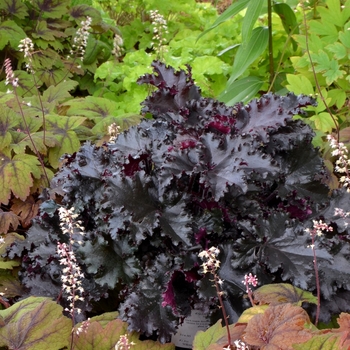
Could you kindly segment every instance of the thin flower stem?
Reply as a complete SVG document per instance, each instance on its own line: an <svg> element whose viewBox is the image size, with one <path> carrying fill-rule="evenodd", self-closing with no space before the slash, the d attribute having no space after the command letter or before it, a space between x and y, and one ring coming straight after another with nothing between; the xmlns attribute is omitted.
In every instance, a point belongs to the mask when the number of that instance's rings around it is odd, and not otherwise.
<svg viewBox="0 0 350 350"><path fill-rule="evenodd" d="M317 259L315 245L315 238L316 234L314 232L311 236L312 241L313 259L314 268L315 274L316 285L317 299L317 303L315 321L315 326L317 326L319 318L321 301L320 289L319 270L318 272Z"/></svg>

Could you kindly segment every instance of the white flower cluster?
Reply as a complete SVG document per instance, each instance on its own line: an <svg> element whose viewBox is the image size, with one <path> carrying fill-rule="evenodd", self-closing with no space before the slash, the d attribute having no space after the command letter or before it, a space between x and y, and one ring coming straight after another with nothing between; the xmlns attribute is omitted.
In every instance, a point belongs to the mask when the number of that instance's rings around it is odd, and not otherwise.
<svg viewBox="0 0 350 350"><path fill-rule="evenodd" d="M81 234L84 234L84 229L81 225L80 221L75 220L79 214L74 214L74 208L68 209L63 207L59 208L60 226L63 233L69 235L69 244L57 242L57 252L60 257L60 264L64 266L61 277L63 292L67 294L67 299L69 302L69 308L64 309L74 317L74 312L80 313L81 309L75 307L75 302L79 300L82 301L84 300L83 296L84 290L82 286L82 282L84 275L81 271L81 269L77 262L73 248L73 244L75 243L73 236L77 229ZM80 244L83 242L79 241L77 242Z"/></svg>
<svg viewBox="0 0 350 350"><path fill-rule="evenodd" d="M115 34L113 42L113 48L112 52L116 58L119 58L121 56L123 43L123 39L117 34Z"/></svg>
<svg viewBox="0 0 350 350"><path fill-rule="evenodd" d="M91 17L87 16L86 20L81 22L81 27L77 30L76 35L73 40L73 46L72 44L73 50L70 51L73 56L75 50L76 54L77 53L80 58L83 58L85 54L85 51L87 44L89 36L89 31L91 27L92 19Z"/></svg>
<svg viewBox="0 0 350 350"><path fill-rule="evenodd" d="M109 143L115 143L115 141L117 137L120 133L120 126L115 123L113 123L109 126L108 127L108 135L110 135Z"/></svg>
<svg viewBox="0 0 350 350"><path fill-rule="evenodd" d="M150 12L150 16L152 21L153 31L153 39L152 37L153 42L153 46L155 46L155 50L160 54L164 51L166 51L166 50L164 46L167 40L163 35L168 34L168 29L167 22L164 17L163 15L159 14L158 10L151 10Z"/></svg>
<svg viewBox="0 0 350 350"><path fill-rule="evenodd" d="M20 44L18 45L19 51L24 53L24 57L27 58L26 68L28 72L33 73L34 73L32 62L32 57L34 50L34 45L31 39L27 37L27 38L20 40Z"/></svg>
<svg viewBox="0 0 350 350"><path fill-rule="evenodd" d="M328 135L327 138L333 151L332 152L332 156L335 156L339 158L336 161L335 171L339 173L344 175L340 177L339 181L343 184L344 187L346 187L348 192L350 192L350 176L349 171L350 161L348 158L348 150L346 146L342 142L338 142L332 135Z"/></svg>
<svg viewBox="0 0 350 350"><path fill-rule="evenodd" d="M125 335L121 335L119 340L115 346L115 350L130 350L133 345L135 345L135 343L133 342L129 342L128 336L126 333Z"/></svg>

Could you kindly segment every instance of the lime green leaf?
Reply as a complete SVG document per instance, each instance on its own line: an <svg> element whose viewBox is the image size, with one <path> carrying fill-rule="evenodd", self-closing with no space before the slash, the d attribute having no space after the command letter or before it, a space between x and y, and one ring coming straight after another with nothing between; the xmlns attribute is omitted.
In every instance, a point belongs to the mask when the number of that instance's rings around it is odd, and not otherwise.
<svg viewBox="0 0 350 350"><path fill-rule="evenodd" d="M216 27L220 24L226 21L233 16L234 16L240 12L245 8L246 8L249 3L250 2L254 3L254 0L240 0L242 1L235 2L224 11L216 20L212 25L212 26L200 34L197 39L198 40L204 35Z"/></svg>
<svg viewBox="0 0 350 350"><path fill-rule="evenodd" d="M283 303L290 303L301 306L303 302L307 302L317 304L317 299L312 293L305 291L290 284L284 283L280 283L278 284L270 284L260 287L254 291L254 300L261 304L268 304L275 305Z"/></svg>
<svg viewBox="0 0 350 350"><path fill-rule="evenodd" d="M247 77L233 82L232 84L228 85L224 92L221 93L218 98L220 101L224 102L228 105L233 105L238 102L246 102L248 101L257 94L264 82L256 76L250 76L252 77Z"/></svg>
<svg viewBox="0 0 350 350"><path fill-rule="evenodd" d="M196 335L193 342L193 350L203 350L207 349L208 346L217 342L220 338L224 336L226 332L226 329L222 327L221 323L221 319L212 326L207 330L205 331L199 331Z"/></svg>
<svg viewBox="0 0 350 350"><path fill-rule="evenodd" d="M24 4L22 0L4 0L0 2L0 10L4 10L6 13L16 17L20 19L24 19L28 14L27 10L27 6Z"/></svg>
<svg viewBox="0 0 350 350"><path fill-rule="evenodd" d="M12 140L12 136L10 132L11 128L19 124L20 117L12 110L3 106L0 109L0 149L4 149L5 147L9 146Z"/></svg>
<svg viewBox="0 0 350 350"><path fill-rule="evenodd" d="M289 5L285 3L277 3L273 5L274 12L275 11L281 19L284 28L287 34L298 34L299 32L299 24L296 17L295 13Z"/></svg>
<svg viewBox="0 0 350 350"><path fill-rule="evenodd" d="M339 60L347 56L347 51L346 47L342 44L338 42L336 42L336 43L328 45L326 48L334 54L334 58L335 58Z"/></svg>
<svg viewBox="0 0 350 350"><path fill-rule="evenodd" d="M314 335L311 339L306 342L301 344L297 344L293 345L293 349L296 350L308 350L312 349L333 350L345 350L349 349L347 347L345 348L340 346L340 337L333 333L328 333L324 334Z"/></svg>
<svg viewBox="0 0 350 350"><path fill-rule="evenodd" d="M256 0L248 2L248 6L246 12L243 19L242 30L242 42L244 43L249 41L251 37L253 27L261 12L263 5L265 2L265 0Z"/></svg>
<svg viewBox="0 0 350 350"><path fill-rule="evenodd" d="M57 103L71 97L69 91L73 90L78 84L78 82L71 80L67 80L56 85L52 85L47 89L44 91L43 96L43 101L46 101L50 103L53 102Z"/></svg>
<svg viewBox="0 0 350 350"><path fill-rule="evenodd" d="M245 310L244 311L239 318L237 322L240 323L248 323L255 315L259 314L263 314L269 306L270 305L261 305L257 306L251 307Z"/></svg>
<svg viewBox="0 0 350 350"><path fill-rule="evenodd" d="M350 31L346 30L348 31L343 32L339 32L339 39L344 46L348 49L350 48Z"/></svg>
<svg viewBox="0 0 350 350"><path fill-rule="evenodd" d="M329 22L312 20L308 22L310 27L310 31L314 34L320 36L322 40L323 40L325 44L330 44L336 42L338 39L338 30L335 25ZM338 22L334 22L332 23L336 23Z"/></svg>
<svg viewBox="0 0 350 350"><path fill-rule="evenodd" d="M1 50L7 45L8 41L12 47L17 47L22 39L23 39L27 36L23 29L17 25L14 21L5 21L0 24L0 50Z"/></svg>
<svg viewBox="0 0 350 350"><path fill-rule="evenodd" d="M231 76L228 83L231 83L244 73L249 66L266 50L268 43L268 27L258 27L253 30L252 35L249 42L243 42L239 48L235 57Z"/></svg>
<svg viewBox="0 0 350 350"><path fill-rule="evenodd" d="M328 97L332 98L331 99L331 103L330 101L329 105L333 105L335 104L338 109L342 108L344 106L346 99L346 93L344 90L340 89L333 89L328 91Z"/></svg>
<svg viewBox="0 0 350 350"><path fill-rule="evenodd" d="M59 164L60 157L66 153L71 154L75 152L79 149L80 145L80 141L76 134L74 130L84 122L85 118L81 117L69 117L54 115L49 115L45 117L47 129L56 139L58 141L56 146L49 149L49 162L53 168L58 168Z"/></svg>
<svg viewBox="0 0 350 350"><path fill-rule="evenodd" d="M310 120L312 120L315 124L316 129L317 129L325 133L331 133L334 128L335 128L335 124L330 114L326 112L323 112L311 117Z"/></svg>
<svg viewBox="0 0 350 350"><path fill-rule="evenodd" d="M40 167L40 163L37 157L29 154L22 154L20 155L16 155L11 159L4 155L0 155L0 203L7 205L12 192L15 197L25 200L28 196L30 192L30 188L33 184L32 174L35 178L39 178L41 174Z"/></svg>
<svg viewBox="0 0 350 350"><path fill-rule="evenodd" d="M0 328L0 346L7 346L12 349L24 350L27 349L43 350L52 349L61 349L68 345L68 341L71 330L71 320L62 315L63 308L51 299L42 297L38 298L34 297L30 297L18 302L9 308L4 310L0 310L0 316L5 325Z"/></svg>
<svg viewBox="0 0 350 350"><path fill-rule="evenodd" d="M287 74L286 78L289 84L285 86L289 89L287 90L294 92L296 95L301 94L310 95L314 95L314 89L312 84L308 78L301 74L297 75Z"/></svg>
<svg viewBox="0 0 350 350"><path fill-rule="evenodd" d="M123 73L121 70L119 65L114 61L109 61L102 63L97 69L94 76L95 81L97 78L101 79L107 79L108 81L112 81L119 77L123 75Z"/></svg>

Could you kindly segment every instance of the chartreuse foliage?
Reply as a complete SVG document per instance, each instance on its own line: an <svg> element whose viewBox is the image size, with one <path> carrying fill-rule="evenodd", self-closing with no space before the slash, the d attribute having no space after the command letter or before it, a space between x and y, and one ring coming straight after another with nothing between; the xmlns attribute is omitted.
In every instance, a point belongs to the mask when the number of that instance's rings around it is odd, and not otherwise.
<svg viewBox="0 0 350 350"><path fill-rule="evenodd" d="M337 190L330 193L325 167L318 151L312 144L313 130L301 120L293 120L294 115L303 113L302 108L315 103L309 96L289 94L283 97L269 93L245 106L240 103L230 107L215 100L202 97L200 90L194 83L191 71L176 70L157 61L152 64L154 72L139 79L139 83L153 85L154 91L143 103L143 112L151 114L154 119L145 119L118 136L115 142L97 147L88 142L76 153L65 158L65 163L53 180L49 198L42 204L40 215L28 233L27 239L12 246L9 252L9 258L22 257L21 281L31 295L57 297L61 289L60 277L62 270L56 251L57 241L68 242L60 229L57 210L62 206L74 209L85 228L82 245L74 246L75 254L84 272L84 299L81 303L82 317L119 309L121 319L128 322L130 330L137 330L147 336L157 335L161 342L168 341L182 317L190 315L192 304L201 303L206 311L216 307L216 292L209 275L199 274L201 262L197 253L211 246L220 247L218 276L224 281L222 287L226 293L225 304L231 322L235 322L244 309L243 296L245 289L241 281L246 273L253 272L265 285L280 280L312 293L316 288L310 236L304 229L313 227L313 220L321 219L332 224L333 231L315 241L319 266L321 290L323 298L320 320L326 322L339 313L349 311L350 281L348 228L341 218L335 216L334 209L339 208L349 211L349 192ZM300 317L297 330L303 333L308 317L297 305L292 307L275 305L272 314ZM276 301L313 302L311 295L282 285L273 292L285 296ZM260 302L272 303L261 289Z"/></svg>
<svg viewBox="0 0 350 350"><path fill-rule="evenodd" d="M296 93L318 94L317 107L308 107L311 112L308 122L318 131L318 136L314 141L317 146L324 148L323 136L327 133L331 133L338 123L340 131L340 137L342 141L347 139L349 121L347 101L349 97L348 90L350 75L348 64L350 52L350 2L337 0L318 1L311 13L306 9L300 8L301 15L306 11L307 28L303 27L301 34L293 36L298 45L302 50L301 55L294 55L291 59L296 73L287 75L287 89Z"/></svg>
<svg viewBox="0 0 350 350"><path fill-rule="evenodd" d="M116 312L108 313L89 319L85 324L79 323L72 329L72 320L62 314L63 308L49 298L41 297L29 297L4 310L0 310L0 346L12 349L39 349L37 350L54 349L95 350L95 349L106 350L114 349L121 336L127 334L127 324L118 319ZM150 340L141 342L137 333L134 332L128 335L129 341L134 343L135 349L164 350L173 350L174 346L171 344L162 345L156 342ZM77 330L82 327L81 331Z"/></svg>
<svg viewBox="0 0 350 350"><path fill-rule="evenodd" d="M241 340L251 349L268 349L273 348L302 350L315 349L338 350L347 350L350 345L349 333L350 313L341 313L337 319L338 328L317 329L311 322L309 316L301 306L301 302L317 303L316 299L312 294L288 284L275 284L263 286L254 291L254 299L257 305L245 310L236 323L230 326L230 331L232 342ZM205 332L198 332L193 343L193 350L220 350L227 344L227 333L219 321Z"/></svg>

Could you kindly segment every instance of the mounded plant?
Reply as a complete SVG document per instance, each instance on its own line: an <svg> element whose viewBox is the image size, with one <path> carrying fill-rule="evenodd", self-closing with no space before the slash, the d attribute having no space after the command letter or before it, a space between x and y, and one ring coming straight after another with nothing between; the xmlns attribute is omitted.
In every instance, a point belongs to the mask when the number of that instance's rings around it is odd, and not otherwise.
<svg viewBox="0 0 350 350"><path fill-rule="evenodd" d="M65 164L56 175L49 190L44 194L40 214L27 234L26 240L13 245L9 253L10 259L19 256L22 260L21 280L29 295L55 297L65 306L69 303L62 293L61 279L62 269L56 243L71 243L77 260L84 274L82 299L75 304L82 311L76 320L107 311L118 310L122 319L128 322L130 330L136 330L147 336L157 336L162 343L169 340L181 318L188 316L195 305L208 311L216 307L217 295L209 274L202 275L199 253L213 246L219 247L221 266L217 272L225 292L224 305L233 323L246 307L242 280L247 272L257 275L261 284L286 281L309 291L316 290L312 243L317 254L320 287L323 296L320 320L327 323L333 315L349 310L350 273L348 269L349 243L345 221L334 213L335 208L349 209L349 194L343 190L329 191L327 184L328 176L319 153L312 144L313 130L301 120L294 120L292 116L303 113L302 108L314 104L314 99L304 96L267 94L247 105L237 104L231 107L212 99L201 97L200 89L193 82L191 71L177 71L156 60L153 64L154 73L141 77L138 82L153 85L155 89L143 103L143 112L148 118L119 135L115 141L98 147L86 142L77 153L65 157ZM59 212L64 207L76 214L83 231L78 229L70 238L61 231ZM324 220L332 225L333 230L313 241L307 229L313 227L313 220Z"/></svg>

